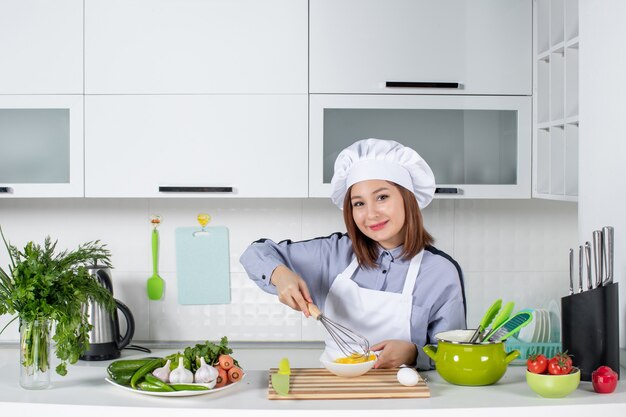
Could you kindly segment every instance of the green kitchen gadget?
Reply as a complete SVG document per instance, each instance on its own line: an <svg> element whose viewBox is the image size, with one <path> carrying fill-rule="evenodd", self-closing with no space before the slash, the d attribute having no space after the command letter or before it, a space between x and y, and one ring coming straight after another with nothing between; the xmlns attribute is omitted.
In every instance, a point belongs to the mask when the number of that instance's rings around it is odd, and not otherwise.
<svg viewBox="0 0 626 417"><path fill-rule="evenodd" d="M480 342L482 342L489 339L493 334L502 324L508 320L513 310L514 306L514 302L507 302L498 313L494 319L491 326L490 330L479 339Z"/></svg>
<svg viewBox="0 0 626 417"><path fill-rule="evenodd" d="M290 376L290 364L288 358L282 358L279 364L277 372L271 375L271 379L272 387L279 395L284 396L288 395L289 390Z"/></svg>
<svg viewBox="0 0 626 417"><path fill-rule="evenodd" d="M164 281L158 274L158 260L159 238L159 234L157 228L161 221L161 217L157 215L153 215L150 220L153 226L152 235L152 252L153 274L147 281L147 292L149 300L160 300L163 295Z"/></svg>
<svg viewBox="0 0 626 417"><path fill-rule="evenodd" d="M491 335L488 340L491 342L501 341L505 340L510 336L518 331L523 327L529 324L532 320L532 314L527 311L519 312L502 324L499 328L495 329Z"/></svg>
<svg viewBox="0 0 626 417"><path fill-rule="evenodd" d="M502 304L502 300L498 298L491 306L487 311L481 321L478 327L474 333L468 343L473 343L477 341L481 337L493 320L496 315L500 309Z"/></svg>

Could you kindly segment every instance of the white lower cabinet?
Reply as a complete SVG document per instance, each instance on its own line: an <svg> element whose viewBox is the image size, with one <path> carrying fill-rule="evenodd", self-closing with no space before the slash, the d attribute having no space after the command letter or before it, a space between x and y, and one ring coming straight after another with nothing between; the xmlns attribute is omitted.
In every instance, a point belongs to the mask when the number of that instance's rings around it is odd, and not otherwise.
<svg viewBox="0 0 626 417"><path fill-rule="evenodd" d="M85 96L85 197L307 197L307 128L308 96L304 95L172 95Z"/></svg>
<svg viewBox="0 0 626 417"><path fill-rule="evenodd" d="M0 95L0 198L23 197L83 197L83 95Z"/></svg>
<svg viewBox="0 0 626 417"><path fill-rule="evenodd" d="M335 159L341 150L359 139L374 138L395 140L414 149L428 162L434 173L437 185L437 198L531 198L531 96L481 96L373 95L310 95L310 154L309 187L311 197L329 197Z"/></svg>

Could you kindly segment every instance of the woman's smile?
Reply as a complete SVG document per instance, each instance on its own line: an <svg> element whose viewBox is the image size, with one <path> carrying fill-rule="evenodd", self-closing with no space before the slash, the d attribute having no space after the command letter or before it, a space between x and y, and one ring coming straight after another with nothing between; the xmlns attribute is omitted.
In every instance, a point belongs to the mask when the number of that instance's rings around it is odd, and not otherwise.
<svg viewBox="0 0 626 417"><path fill-rule="evenodd" d="M378 223L368 226L371 230L376 231L378 231L384 228L388 222L389 221L386 221Z"/></svg>

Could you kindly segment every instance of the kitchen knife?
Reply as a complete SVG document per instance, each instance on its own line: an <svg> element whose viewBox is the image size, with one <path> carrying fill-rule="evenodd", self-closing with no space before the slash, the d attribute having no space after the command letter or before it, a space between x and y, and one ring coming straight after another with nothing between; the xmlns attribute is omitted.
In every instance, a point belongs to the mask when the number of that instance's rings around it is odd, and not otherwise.
<svg viewBox="0 0 626 417"><path fill-rule="evenodd" d="M593 288L592 281L591 260L591 244L588 240L585 244L585 256L586 266L587 286L587 290L591 290Z"/></svg>
<svg viewBox="0 0 626 417"><path fill-rule="evenodd" d="M574 264L574 253L572 248L570 248L569 251L569 293L571 296L574 292L573 290L574 284L573 285Z"/></svg>
<svg viewBox="0 0 626 417"><path fill-rule="evenodd" d="M594 262L596 276L595 285L594 289L602 285L603 267L603 262L602 233L599 229L593 232L593 240Z"/></svg>
<svg viewBox="0 0 626 417"><path fill-rule="evenodd" d="M604 255L603 255L605 271L606 271L602 282L602 286L607 285L613 283L614 252L614 228L610 226L605 226L602 230L603 251Z"/></svg>
<svg viewBox="0 0 626 417"><path fill-rule="evenodd" d="M578 289L578 293L579 293L583 292L583 288L584 260L584 249L582 245L580 245L579 248L579 257L578 261L579 265Z"/></svg>

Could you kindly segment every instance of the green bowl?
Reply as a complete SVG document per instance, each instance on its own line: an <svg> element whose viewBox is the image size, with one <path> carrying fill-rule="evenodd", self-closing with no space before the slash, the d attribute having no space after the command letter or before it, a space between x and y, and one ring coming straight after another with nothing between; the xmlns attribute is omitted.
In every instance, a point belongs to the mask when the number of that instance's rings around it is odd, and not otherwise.
<svg viewBox="0 0 626 417"><path fill-rule="evenodd" d="M576 369L569 374L563 375L539 374L532 373L528 371L526 373L526 380L529 387L535 392L541 396L547 398L562 398L567 396L579 387L580 379L580 369Z"/></svg>
<svg viewBox="0 0 626 417"><path fill-rule="evenodd" d="M495 384L505 373L509 363L521 354L517 349L507 353L503 341L471 344L467 342L475 331L471 330L454 330L440 333L435 336L438 342L438 346L426 345L424 351L435 363L436 370L442 378L451 384L469 386L479 386Z"/></svg>

